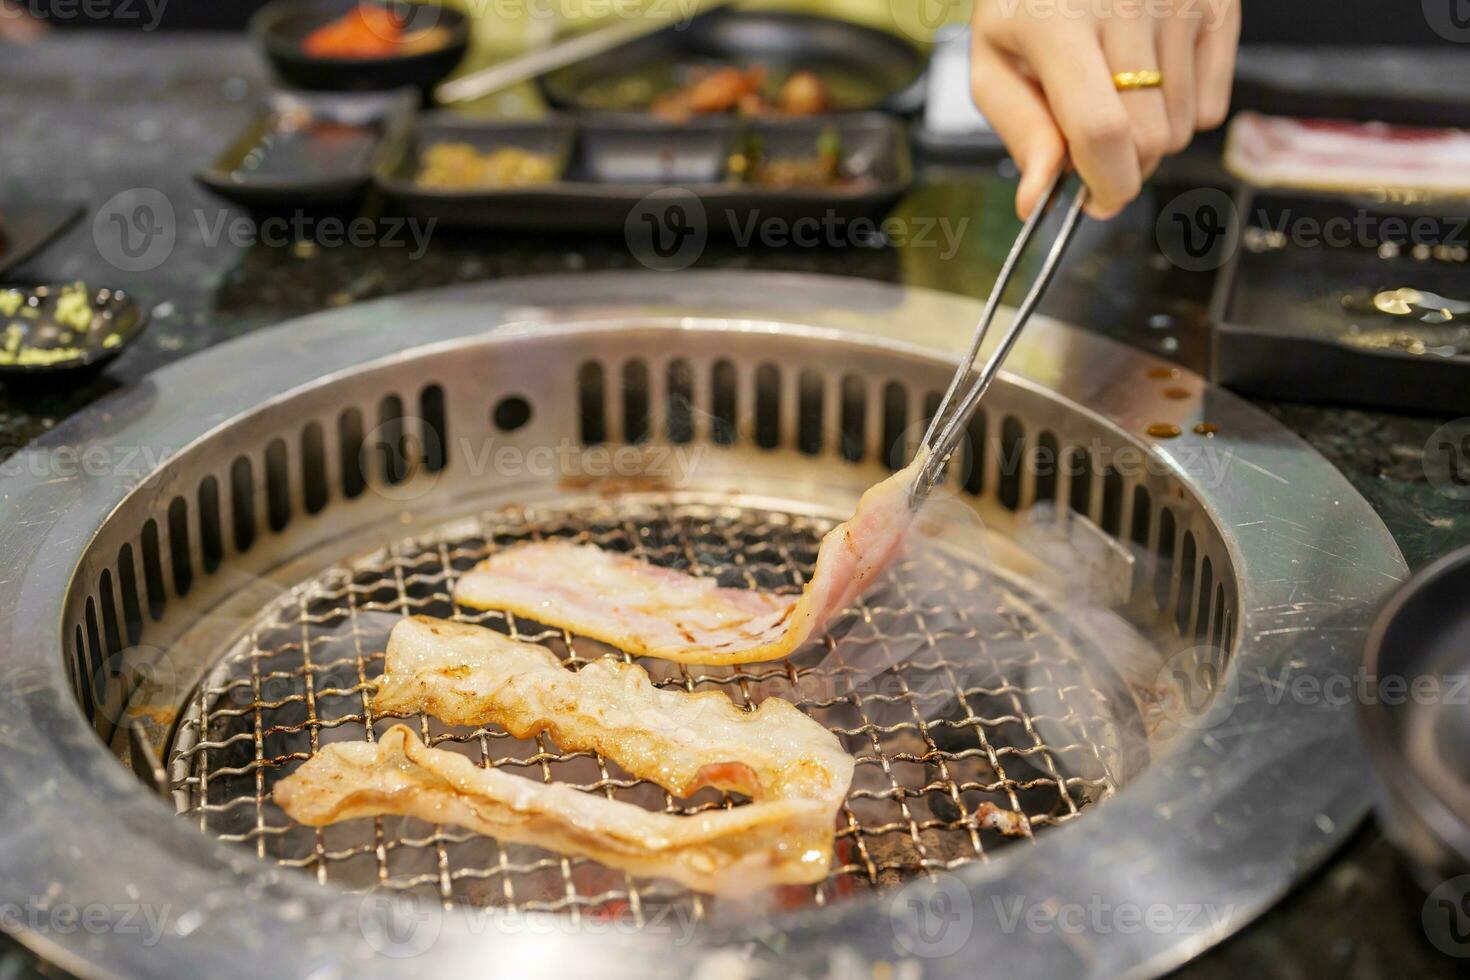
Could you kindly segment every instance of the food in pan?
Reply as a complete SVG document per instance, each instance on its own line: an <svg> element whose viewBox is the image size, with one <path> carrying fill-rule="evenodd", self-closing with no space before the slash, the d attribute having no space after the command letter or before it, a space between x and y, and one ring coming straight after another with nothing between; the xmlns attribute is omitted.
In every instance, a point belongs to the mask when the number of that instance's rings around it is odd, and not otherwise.
<svg viewBox="0 0 1470 980"><path fill-rule="evenodd" d="M482 188L519 187L552 182L556 176L554 161L549 157L516 147L502 147L483 153L468 143L446 142L429 145L423 152L417 182L430 187L467 189Z"/></svg>
<svg viewBox="0 0 1470 980"><path fill-rule="evenodd" d="M1383 194L1394 199L1403 194L1470 196L1470 130L1401 127L1384 124L1267 116L1245 111L1233 119L1228 131L1224 165L1237 176L1256 185Z"/></svg>
<svg viewBox="0 0 1470 980"><path fill-rule="evenodd" d="M767 698L755 711L740 711L724 693L659 690L638 666L600 659L572 673L546 648L513 640L483 627L416 617L399 622L390 636L383 679L373 703L378 713L427 712L452 725L499 724L517 738L547 733L563 752L594 751L676 795L688 797L707 785L752 797L748 805L685 816L651 812L636 805L478 767L460 754L426 747L407 729L396 725L376 744L330 744L275 787L274 800L294 819L315 827L359 816L408 815L590 858L637 875L667 877L702 892L736 893L776 884L817 882L825 877L831 860L835 816L850 786L854 763L831 733L780 698Z"/></svg>
<svg viewBox="0 0 1470 980"><path fill-rule="evenodd" d="M767 98L766 70L759 66L740 68L724 66L703 72L691 83L653 99L650 109L653 113L669 120L682 120L694 115L735 112L745 116L779 115L806 116L829 111L833 105L824 80L810 71L798 71L789 76L771 98Z"/></svg>
<svg viewBox="0 0 1470 980"><path fill-rule="evenodd" d="M816 155L808 157L769 157L759 137L747 139L745 148L731 155L727 163L727 172L731 181L771 188L795 188L830 187L844 182L849 176L843 171L840 136L836 130L827 129L819 137Z"/></svg>
<svg viewBox="0 0 1470 980"><path fill-rule="evenodd" d="M315 57L341 59L374 59L418 54L444 46L451 39L448 30L439 24L420 30L411 30L400 16L384 7L371 3L359 3L343 16L312 31L303 42L304 52Z"/></svg>
<svg viewBox="0 0 1470 980"><path fill-rule="evenodd" d="M522 545L497 553L466 574L456 587L455 600L472 607L504 610L609 643L630 653L695 664L733 664L770 660L786 656L814 635L832 616L852 604L893 560L913 519L907 498L920 468L917 460L864 493L852 518L832 529L821 542L813 575L799 597L721 587L711 580L573 542L553 541Z"/></svg>

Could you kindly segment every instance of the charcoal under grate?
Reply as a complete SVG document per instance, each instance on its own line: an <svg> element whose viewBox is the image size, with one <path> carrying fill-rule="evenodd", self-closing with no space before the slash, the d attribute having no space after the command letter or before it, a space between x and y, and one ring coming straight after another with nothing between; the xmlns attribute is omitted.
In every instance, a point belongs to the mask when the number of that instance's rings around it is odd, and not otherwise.
<svg viewBox="0 0 1470 980"><path fill-rule="evenodd" d="M292 823L269 798L273 784L326 742L374 738L400 718L374 715L370 700L389 630L401 615L420 614L476 622L517 638L545 644L574 669L598 657L628 657L605 644L506 613L456 607L450 598L457 577L498 549L531 540L563 537L718 579L724 585L797 593L812 571L820 536L834 524L832 518L646 495L484 515L326 570L263 613L200 688L175 744L174 771L188 773L173 786L187 814L204 831L346 888L423 892L450 902L643 919L654 906L678 902L698 918L711 901L656 880L632 878L598 864L406 818L361 820L316 830ZM983 819L997 809L1012 837L1025 837L1070 820L1118 789L1120 721L1105 663L1052 623L1062 621L1036 596L943 548L919 546L895 569L889 581L833 625L827 637L786 660L731 667L685 666L639 657L660 687L720 691L747 708L770 696L785 697L836 734L858 762L850 795L840 814L834 865L824 883L780 890L783 907L827 902L987 858L1009 840ZM419 714L407 720L428 743L466 753L476 762L676 814L739 804L712 790L680 800L591 753L562 753L546 736L518 740L497 727L454 728Z"/></svg>

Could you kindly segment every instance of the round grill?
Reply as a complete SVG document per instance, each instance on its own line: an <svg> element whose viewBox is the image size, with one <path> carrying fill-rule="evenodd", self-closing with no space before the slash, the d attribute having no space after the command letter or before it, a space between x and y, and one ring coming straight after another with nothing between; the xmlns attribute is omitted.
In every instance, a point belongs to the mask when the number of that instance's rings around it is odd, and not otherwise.
<svg viewBox="0 0 1470 980"><path fill-rule="evenodd" d="M1246 922L1335 847L1366 808L1349 711L1279 696L1353 673L1371 614L1405 569L1387 531L1342 477L1271 419L1174 367L1041 317L1033 319L986 398L918 541L890 579L790 660L721 670L642 662L660 685L724 691L740 705L784 696L834 732L858 762L829 878L737 907L536 849L403 819L355 820L316 831L291 824L269 800L273 783L326 742L374 737L391 721L368 716L388 630L404 612L461 617L549 646L573 668L619 651L521 619L453 607L453 578L494 551L534 537L571 537L742 587L795 591L810 573L819 536L910 455L978 315L977 303L929 292L810 277L683 274L555 278L399 297L307 318L191 358L73 418L1 474L0 711L12 751L0 760L0 850L10 897L137 903L169 917L164 932L23 933L70 972L112 975L416 976L495 964L516 975L660 977L726 969L732 951L781 959L769 972L823 976L898 969L932 975L1118 976L1163 971ZM711 791L679 801L592 756L412 717L422 736L486 765L667 811L740 805ZM435 930L407 961L370 926L381 896L428 897ZM1139 931L1091 914L1161 903L1179 928ZM56 477L56 446L108 448L113 465ZM671 944L669 922L703 924ZM956 925L936 953L936 923Z"/></svg>

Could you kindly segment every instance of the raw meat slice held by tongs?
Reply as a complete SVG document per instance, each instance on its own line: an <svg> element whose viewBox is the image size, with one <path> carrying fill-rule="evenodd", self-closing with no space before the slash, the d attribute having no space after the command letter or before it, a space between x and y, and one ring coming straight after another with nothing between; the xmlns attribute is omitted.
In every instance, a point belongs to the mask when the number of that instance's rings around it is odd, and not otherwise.
<svg viewBox="0 0 1470 980"><path fill-rule="evenodd" d="M1034 281L985 364L972 377L972 368L999 307L1002 294L1045 213L1059 200L1060 176L1022 229L1005 263L963 359L911 463L864 493L853 516L823 536L813 574L799 597L720 587L715 581L570 541L537 542L507 549L479 564L457 583L456 601L475 608L503 610L614 645L628 653L690 664L721 665L766 661L785 657L818 633L832 617L852 605L895 559L916 516L964 435L968 421L1054 273L1080 217L1086 194L1081 186L1064 212L1061 228Z"/></svg>

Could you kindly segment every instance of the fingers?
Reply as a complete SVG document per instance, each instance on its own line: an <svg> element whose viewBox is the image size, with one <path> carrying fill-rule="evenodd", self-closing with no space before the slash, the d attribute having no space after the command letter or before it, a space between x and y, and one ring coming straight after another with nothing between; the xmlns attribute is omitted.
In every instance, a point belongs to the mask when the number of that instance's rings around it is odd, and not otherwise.
<svg viewBox="0 0 1470 980"><path fill-rule="evenodd" d="M1050 107L1065 137L1067 149L1073 164L1089 190L1086 212L1097 219L1111 218L1139 193L1143 177L1134 143L1132 120L1111 80L1112 73L1093 32L1069 27L1045 38L1029 34L1021 41L1022 53L1038 76Z"/></svg>
<svg viewBox="0 0 1470 980"><path fill-rule="evenodd" d="M972 95L976 104L1003 141L1022 174L1016 197L1016 212L1024 220L1036 206L1042 193L1061 167L1065 152L1063 137L1035 83L1021 74L1008 57L977 37L971 52Z"/></svg>
<svg viewBox="0 0 1470 980"><path fill-rule="evenodd" d="M1183 150L1191 141L1195 132L1198 100L1195 76L1196 44L1201 25L1199 18L1181 16L1169 19L1161 25L1158 38L1159 65L1163 78L1162 92L1168 116L1170 136L1166 154L1172 154Z"/></svg>
<svg viewBox="0 0 1470 980"><path fill-rule="evenodd" d="M1197 126L1201 129L1211 129L1223 123L1228 113L1236 52L1241 26L1241 13L1238 4L1228 3L1225 10L1217 17L1212 16L1199 33L1196 58L1197 96Z"/></svg>
<svg viewBox="0 0 1470 980"><path fill-rule="evenodd" d="M1132 139L1143 178L1150 176L1171 144L1171 125L1162 88L1122 91L1120 98L1130 118ZM1130 16L1109 18L1102 24L1102 47L1111 74L1125 71L1160 70L1160 60L1155 41L1155 21L1149 17Z"/></svg>

